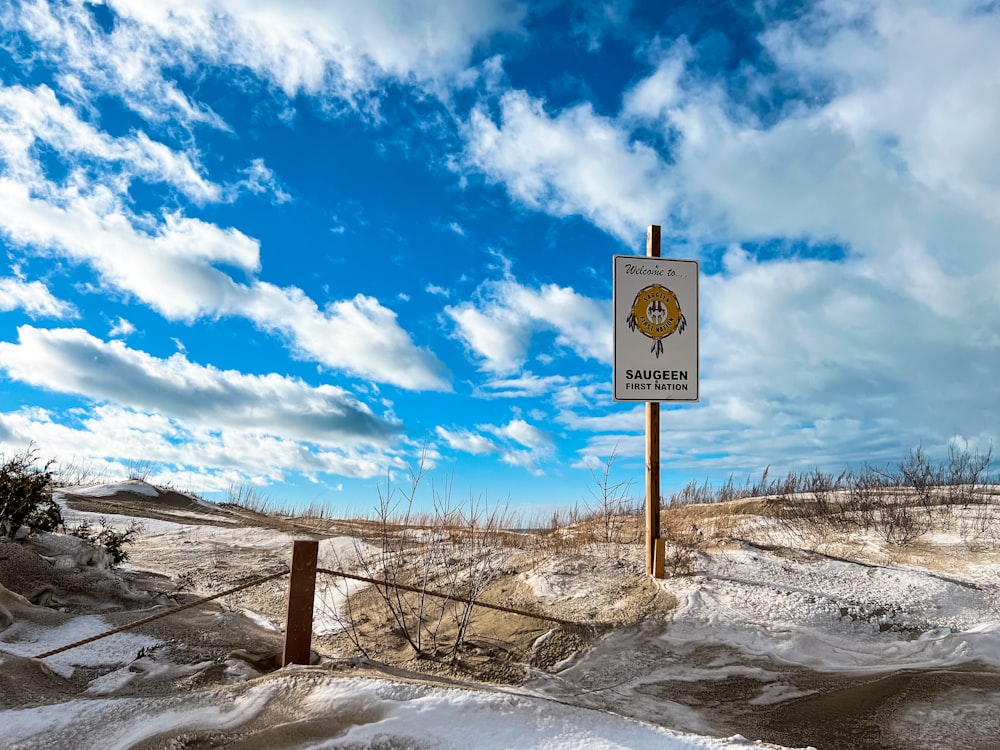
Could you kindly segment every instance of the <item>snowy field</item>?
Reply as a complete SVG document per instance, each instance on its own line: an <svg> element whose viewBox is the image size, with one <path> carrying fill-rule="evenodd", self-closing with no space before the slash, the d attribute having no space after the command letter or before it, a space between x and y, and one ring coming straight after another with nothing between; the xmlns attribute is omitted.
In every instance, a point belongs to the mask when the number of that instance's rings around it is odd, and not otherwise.
<svg viewBox="0 0 1000 750"><path fill-rule="evenodd" d="M993 542L936 533L898 550L869 537L806 545L772 528L765 543L727 540L698 551L694 573L657 582L624 581L622 562L584 549L549 556L513 573L510 584L544 610L577 622L612 611L617 599L640 593L664 603L606 629L546 668L528 666L517 683L492 684L361 660L317 637L317 664L276 669L272 656L281 650L285 580L40 660L32 657L173 606L187 593L215 593L242 576L267 575L287 564L294 532L251 525L214 507L157 506L161 494L148 486L130 482L73 494L112 501L140 498L157 512L140 515L145 529L119 573L72 537L46 535L0 548L0 673L0 723L4 748L254 748L743 748L750 747L995 748L1000 731L1000 557ZM346 587L328 586L317 590L316 637L342 629ZM336 534L322 540L320 566L350 565L363 545ZM68 524L105 519L124 525L129 517L75 510L62 499ZM538 645L558 636L554 629L537 638Z"/></svg>

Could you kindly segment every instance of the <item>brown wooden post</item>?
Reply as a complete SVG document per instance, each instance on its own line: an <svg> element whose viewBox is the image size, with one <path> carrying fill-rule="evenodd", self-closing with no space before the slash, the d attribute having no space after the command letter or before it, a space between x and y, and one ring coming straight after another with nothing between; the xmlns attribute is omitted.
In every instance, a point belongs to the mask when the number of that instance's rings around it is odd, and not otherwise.
<svg viewBox="0 0 1000 750"><path fill-rule="evenodd" d="M658 579L663 579L665 576L665 540L661 538L654 539L653 552L653 562L652 577Z"/></svg>
<svg viewBox="0 0 1000 750"><path fill-rule="evenodd" d="M313 612L316 572L318 556L318 540L295 540L293 545L282 666L292 663L308 665L311 659L311 647Z"/></svg>
<svg viewBox="0 0 1000 750"><path fill-rule="evenodd" d="M646 402L646 569L647 575L652 575L656 572L654 568L655 544L660 535L660 435L659 402ZM661 257L661 227L657 225L650 225L647 230L647 257Z"/></svg>

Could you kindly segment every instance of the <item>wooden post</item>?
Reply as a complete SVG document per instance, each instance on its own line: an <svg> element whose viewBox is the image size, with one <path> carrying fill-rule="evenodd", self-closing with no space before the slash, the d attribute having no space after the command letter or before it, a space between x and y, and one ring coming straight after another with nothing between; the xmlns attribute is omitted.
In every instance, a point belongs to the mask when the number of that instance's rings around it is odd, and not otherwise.
<svg viewBox="0 0 1000 750"><path fill-rule="evenodd" d="M653 552L653 564L652 577L658 579L663 579L665 576L665 540L661 538L654 539Z"/></svg>
<svg viewBox="0 0 1000 750"><path fill-rule="evenodd" d="M646 569L647 575L654 575L654 571L655 544L660 534L660 426L658 402L646 402ZM647 257L661 257L661 226L652 224L647 230Z"/></svg>
<svg viewBox="0 0 1000 750"><path fill-rule="evenodd" d="M295 540L293 544L285 634L285 640L282 661L282 667L291 663L309 665L311 658L311 647L313 612L316 572L318 556L318 540Z"/></svg>

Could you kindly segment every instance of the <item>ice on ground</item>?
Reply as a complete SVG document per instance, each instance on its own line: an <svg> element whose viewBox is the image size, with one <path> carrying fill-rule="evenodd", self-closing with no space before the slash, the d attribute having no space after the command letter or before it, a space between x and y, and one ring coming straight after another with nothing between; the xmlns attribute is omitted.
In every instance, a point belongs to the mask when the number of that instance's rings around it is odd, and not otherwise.
<svg viewBox="0 0 1000 750"><path fill-rule="evenodd" d="M124 698L118 699L81 699L59 704L0 712L0 724L3 728L7 750L26 750L44 747L48 750L75 750L80 747L127 748L162 733L184 728L218 730L238 726L258 715L267 704L275 689L270 685L258 685L238 692L226 693L218 690L210 697L196 693L157 699Z"/></svg>
<svg viewBox="0 0 1000 750"><path fill-rule="evenodd" d="M109 497L124 492L139 494L157 498L162 493L154 486L138 480L128 480L124 482L109 484L98 484L90 486L72 488L72 494L81 496L94 497Z"/></svg>
<svg viewBox="0 0 1000 750"><path fill-rule="evenodd" d="M561 601L585 598L593 594L592 582L594 569L597 564L594 559L587 557L564 559L553 558L536 567L530 572L523 575L523 580L538 598Z"/></svg>
<svg viewBox="0 0 1000 750"><path fill-rule="evenodd" d="M73 617L55 626L43 626L26 619L20 619L0 634L0 650L19 656L32 657L113 630L114 626L102 617L91 615ZM122 632L47 658L45 665L61 676L70 677L77 667L119 667L137 658L144 650L159 645L160 641L151 637L129 632Z"/></svg>
<svg viewBox="0 0 1000 750"><path fill-rule="evenodd" d="M110 569L113 557L103 548L90 543L82 538L70 535L41 532L32 535L32 544L42 557L49 561L56 569L71 570L92 568L99 569Z"/></svg>
<svg viewBox="0 0 1000 750"><path fill-rule="evenodd" d="M347 609L348 598L369 587L369 583L321 573L318 578L315 592L313 629L315 634L321 636L342 632L350 623L350 614ZM360 559L373 560L380 550L354 537L337 537L323 540L319 543L318 556L318 567L328 570L364 575Z"/></svg>
<svg viewBox="0 0 1000 750"><path fill-rule="evenodd" d="M116 692L137 678L172 678L181 677L199 672L212 666L215 662L209 661L180 665L152 658L148 656L143 656L118 669L100 676L90 681L85 692L91 695L104 695Z"/></svg>
<svg viewBox="0 0 1000 750"><path fill-rule="evenodd" d="M911 570L866 566L828 559L792 560L764 550L736 550L712 559L704 576L696 577L683 587L672 581L670 591L682 601L662 637L676 649L695 643L735 647L746 654L766 656L819 671L880 670L948 666L976 660L1000 666L1000 603L997 587L981 588Z"/></svg>
<svg viewBox="0 0 1000 750"><path fill-rule="evenodd" d="M398 684L382 680L333 678L301 669L290 669L256 684L152 698L78 699L59 704L0 712L7 749L75 750L80 747L127 748L160 735L173 736L198 730L219 732L247 724L270 708L290 719L254 736L261 747L279 739L283 748L419 747L464 750L472 745L481 750L508 750L515 747L554 750L688 750L742 748L754 745L740 736L719 739L683 734L613 714L568 706L538 698L495 691L478 691ZM310 730L311 725L323 729L322 735Z"/></svg>

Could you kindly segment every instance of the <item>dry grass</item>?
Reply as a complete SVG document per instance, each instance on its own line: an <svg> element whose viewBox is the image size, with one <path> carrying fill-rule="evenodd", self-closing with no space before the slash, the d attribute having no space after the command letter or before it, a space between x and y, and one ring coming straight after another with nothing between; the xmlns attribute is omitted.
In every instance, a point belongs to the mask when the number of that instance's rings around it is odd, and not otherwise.
<svg viewBox="0 0 1000 750"><path fill-rule="evenodd" d="M631 623L666 602L650 603L652 587L642 572L645 529L641 501L628 493L628 483L611 483L609 471L594 472L595 487L590 500L553 513L545 529L514 531L527 525L503 503L488 503L485 496L452 502L449 484L435 492L431 511L417 510L414 501L423 470L416 471L402 491L386 482L374 514L334 518L329 506L283 507L252 486L234 487L220 508L246 523L315 536L344 536L356 539L356 560L344 560L342 569L386 581L388 585L350 585L342 615L345 632L327 638L337 651L350 650L391 664L407 663L422 670L464 672L499 681L522 679L525 665L542 666L556 662L564 651L576 649L595 634L558 629L548 636L550 625L475 608L476 601L531 609L541 604L528 580L603 576L608 588L598 597L561 596L554 614L590 624L600 617ZM983 458L955 456L949 464L933 465L919 454L908 458L895 469L875 468L834 476L816 471L772 480L766 474L739 487L731 479L717 489L693 483L670 497L661 512L660 534L667 544L666 571L675 576L697 573L708 557L733 544L754 543L828 548L833 555L846 541L877 534L903 558L923 555L922 534L947 529L975 547L995 543L1000 525L1000 489L991 481ZM427 592L461 596L467 603L439 600ZM417 592L399 590L394 583L418 587Z"/></svg>

